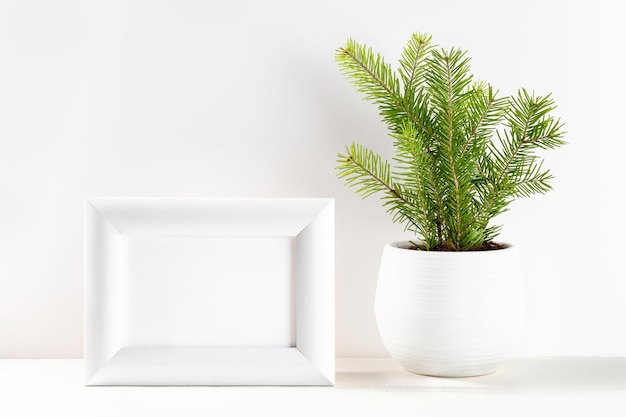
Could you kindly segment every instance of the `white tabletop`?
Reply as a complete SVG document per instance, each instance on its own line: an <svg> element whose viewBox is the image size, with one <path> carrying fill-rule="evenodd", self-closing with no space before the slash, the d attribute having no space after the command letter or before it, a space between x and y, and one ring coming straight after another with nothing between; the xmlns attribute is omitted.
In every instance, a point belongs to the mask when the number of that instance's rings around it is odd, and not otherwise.
<svg viewBox="0 0 626 417"><path fill-rule="evenodd" d="M27 416L186 416L270 416L455 416L459 415L504 416L626 416L626 358L553 357L513 358L496 373L481 377L455 379L426 377L405 372L392 360L384 358L370 359L337 359L336 387L83 387L83 361L79 359L0 359L0 416L14 417Z"/></svg>

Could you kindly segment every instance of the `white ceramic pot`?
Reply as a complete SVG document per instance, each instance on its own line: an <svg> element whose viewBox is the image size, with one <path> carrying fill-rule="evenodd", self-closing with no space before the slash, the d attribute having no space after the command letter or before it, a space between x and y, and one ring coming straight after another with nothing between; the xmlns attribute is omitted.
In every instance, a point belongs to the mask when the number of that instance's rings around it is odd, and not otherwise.
<svg viewBox="0 0 626 417"><path fill-rule="evenodd" d="M390 354L408 371L426 375L452 377L476 376L493 372L509 354L521 335L525 308L523 282L515 248L510 246L498 250L463 252L444 252L411 250L409 241L385 245L378 279L375 308L379 331L384 343Z"/></svg>

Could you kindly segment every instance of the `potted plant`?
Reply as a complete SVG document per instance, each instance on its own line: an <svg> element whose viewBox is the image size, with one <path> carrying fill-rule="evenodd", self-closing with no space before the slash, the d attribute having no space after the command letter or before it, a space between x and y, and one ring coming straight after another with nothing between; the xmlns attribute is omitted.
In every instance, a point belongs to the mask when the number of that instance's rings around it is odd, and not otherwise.
<svg viewBox="0 0 626 417"><path fill-rule="evenodd" d="M440 376L473 376L493 372L508 354L520 334L524 308L522 282L515 247L496 240L501 227L490 222L494 217L507 210L513 199L549 191L552 177L535 151L563 146L563 123L552 115L555 105L550 95L540 96L522 89L512 96L502 96L489 83L473 80L466 51L457 48L441 49L433 45L428 34L416 33L411 36L402 53L397 71L393 70L379 54L351 39L336 52L336 60L347 77L366 98L376 104L392 138L395 151L394 166L372 150L354 142L338 155L338 174L364 198L377 193L394 221L403 223L417 238L411 241L391 243L385 246L378 278L375 307L379 332L390 354L410 372Z"/></svg>

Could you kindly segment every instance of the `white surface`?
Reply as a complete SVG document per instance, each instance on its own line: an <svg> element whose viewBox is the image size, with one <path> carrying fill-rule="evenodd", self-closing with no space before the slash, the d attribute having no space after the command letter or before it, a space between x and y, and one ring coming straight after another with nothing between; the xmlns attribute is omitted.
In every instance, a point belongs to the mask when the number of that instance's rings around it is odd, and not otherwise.
<svg viewBox="0 0 626 417"><path fill-rule="evenodd" d="M92 197L85 201L86 383L92 385L324 385L334 383L334 203L332 199L189 199Z"/></svg>
<svg viewBox="0 0 626 417"><path fill-rule="evenodd" d="M567 397L582 393L591 394L626 394L626 358L604 357L516 357L508 360L494 373L482 376L461 378L445 378L424 376L406 372L395 360L384 358L343 358L337 360L337 376L336 381L338 387L355 387L392 390L471 392L524 394L541 393L548 395L562 394ZM626 397L623 397L624 405L626 405Z"/></svg>
<svg viewBox="0 0 626 417"><path fill-rule="evenodd" d="M341 415L378 416L394 415L399 417L476 415L487 416L521 416L536 415L556 417L623 416L626 411L626 358L516 358L507 363L501 370L490 376L458 379L433 378L406 373L390 359L337 359L337 387L82 387L83 360L0 360L0 414L15 417L30 417L44 415L53 417L112 416L134 416L141 415L160 416L183 415L192 417L216 414L227 416L259 415L264 416L293 416L296 409L299 416Z"/></svg>
<svg viewBox="0 0 626 417"><path fill-rule="evenodd" d="M337 209L337 351L340 356L386 356L376 328L373 306L377 272L384 243L405 238L401 225L394 225L375 198L363 201L335 178L335 155L354 139L389 156L392 144L373 104L364 102L344 78L333 59L334 52L349 36L368 44L395 65L405 42L415 30L430 32L441 46L468 48L474 74L508 94L522 85L540 95L552 91L571 143L560 151L546 153L546 166L555 175L554 192L514 203L502 218L503 239L518 246L527 283L530 319L519 354L626 355L626 332L621 331L626 313L626 266L621 255L626 228L623 205L615 200L625 181L623 116L626 112L626 85L623 81L626 2L615 0L580 1L398 0L291 1L121 0L93 1L55 0L2 0L0 12L0 357L83 357L82 198L87 195L226 197L336 197Z"/></svg>
<svg viewBox="0 0 626 417"><path fill-rule="evenodd" d="M511 246L500 250L467 252L430 252L407 249L411 247L410 242L397 242L385 246L380 270L376 296L375 308L379 332L391 356L397 360L409 371L427 375L458 377L482 375L495 371L502 361L510 355L519 341L522 331L525 307L522 277L516 248Z"/></svg>

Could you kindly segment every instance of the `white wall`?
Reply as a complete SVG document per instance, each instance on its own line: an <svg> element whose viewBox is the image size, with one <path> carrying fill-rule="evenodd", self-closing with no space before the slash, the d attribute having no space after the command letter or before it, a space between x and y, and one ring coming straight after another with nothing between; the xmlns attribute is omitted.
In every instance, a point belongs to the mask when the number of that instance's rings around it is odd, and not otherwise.
<svg viewBox="0 0 626 417"><path fill-rule="evenodd" d="M335 197L337 206L337 356L386 356L378 336L373 315L373 299L380 252L384 242L405 238L401 226L392 224L376 199L362 201L334 177L335 154L354 139L389 155L390 141L374 107L359 96L343 78L334 61L334 51L350 36L369 44L394 62L412 31L427 31L443 46L469 49L475 74L510 93L522 85L543 94L552 91L567 125L569 146L545 156L556 178L553 193L516 203L500 220L505 226L502 239L517 244L522 254L531 308L527 334L519 354L626 355L626 269L623 252L626 229L623 206L626 96L623 74L624 5L615 1L574 2L560 1L384 1L208 1L37 1L7 0L0 2L0 357L80 357L82 353L82 197L88 195L163 196Z"/></svg>

